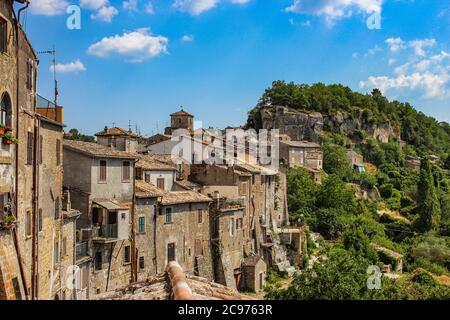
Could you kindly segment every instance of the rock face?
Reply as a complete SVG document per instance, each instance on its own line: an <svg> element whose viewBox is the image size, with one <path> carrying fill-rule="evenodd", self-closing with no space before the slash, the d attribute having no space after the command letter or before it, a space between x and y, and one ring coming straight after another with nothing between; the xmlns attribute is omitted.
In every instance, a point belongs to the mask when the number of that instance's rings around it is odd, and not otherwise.
<svg viewBox="0 0 450 320"><path fill-rule="evenodd" d="M279 129L281 134L285 134L291 137L292 140L298 141L307 140L307 141L320 142L321 134L325 131L347 135L351 135L357 130L365 131L368 135L382 142L388 142L392 139L400 140L399 129L395 122L389 121L379 124L375 124L368 121L364 114L363 110L357 111L352 114L341 112L325 116L318 112L303 112L287 107L278 106L271 108L265 108L255 111L249 118L249 124L257 130L262 129Z"/></svg>

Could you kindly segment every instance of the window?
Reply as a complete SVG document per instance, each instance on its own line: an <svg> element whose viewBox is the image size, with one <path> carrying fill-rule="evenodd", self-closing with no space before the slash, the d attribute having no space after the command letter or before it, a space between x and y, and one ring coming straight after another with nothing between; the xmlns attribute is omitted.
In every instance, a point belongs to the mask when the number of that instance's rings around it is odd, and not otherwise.
<svg viewBox="0 0 450 320"><path fill-rule="evenodd" d="M102 270L102 253L100 252L96 252L95 255L95 269L98 270Z"/></svg>
<svg viewBox="0 0 450 320"><path fill-rule="evenodd" d="M138 220L138 233L142 233L141 234L145 233L145 217L139 217Z"/></svg>
<svg viewBox="0 0 450 320"><path fill-rule="evenodd" d="M42 208L39 208L38 211L38 230L40 233L43 229L43 222L42 218L43 220L42 213Z"/></svg>
<svg viewBox="0 0 450 320"><path fill-rule="evenodd" d="M58 138L56 141L56 164L58 167L61 163L61 142Z"/></svg>
<svg viewBox="0 0 450 320"><path fill-rule="evenodd" d="M140 269L144 269L145 267L145 259L143 256L139 258L139 265Z"/></svg>
<svg viewBox="0 0 450 320"><path fill-rule="evenodd" d="M30 59L27 63L27 76L26 83L27 89L32 90L34 89L34 70L33 63Z"/></svg>
<svg viewBox="0 0 450 320"><path fill-rule="evenodd" d="M39 164L42 164L43 162L43 137L41 134L39 137L39 152L38 156Z"/></svg>
<svg viewBox="0 0 450 320"><path fill-rule="evenodd" d="M11 101L8 94L6 93L5 92L1 98L1 105L0 124L6 126L11 124Z"/></svg>
<svg viewBox="0 0 450 320"><path fill-rule="evenodd" d="M31 236L32 234L32 218L31 211L27 211L26 214L26 223L25 227L26 231L26 236Z"/></svg>
<svg viewBox="0 0 450 320"><path fill-rule="evenodd" d="M165 211L165 223L168 224L173 222L172 212L172 208L166 208Z"/></svg>
<svg viewBox="0 0 450 320"><path fill-rule="evenodd" d="M130 161L123 161L122 168L122 181L129 181L130 179Z"/></svg>
<svg viewBox="0 0 450 320"><path fill-rule="evenodd" d="M229 226L229 230L230 236L232 236L233 238L235 231L235 225L234 218L231 218L230 221Z"/></svg>
<svg viewBox="0 0 450 320"><path fill-rule="evenodd" d="M151 179L151 177L150 173L147 173L146 171L145 176L145 182L150 183Z"/></svg>
<svg viewBox="0 0 450 320"><path fill-rule="evenodd" d="M198 222L199 224L203 223L203 211L202 209L198 209Z"/></svg>
<svg viewBox="0 0 450 320"><path fill-rule="evenodd" d="M59 243L56 239L55 241L54 252L54 258L55 256L54 262L55 260L55 266L56 268L56 264L60 263L59 262Z"/></svg>
<svg viewBox="0 0 450 320"><path fill-rule="evenodd" d="M32 165L33 163L33 141L34 139L33 134L32 132L28 132L27 135L27 153L26 164L28 165Z"/></svg>
<svg viewBox="0 0 450 320"><path fill-rule="evenodd" d="M243 195L247 195L248 193L248 186L247 182L243 182L242 185L242 193Z"/></svg>
<svg viewBox="0 0 450 320"><path fill-rule="evenodd" d="M0 53L6 53L7 51L7 21L0 17Z"/></svg>
<svg viewBox="0 0 450 320"><path fill-rule="evenodd" d="M168 262L175 261L176 261L176 256L175 249L176 251L175 244L176 243L169 243L167 246L167 256Z"/></svg>
<svg viewBox="0 0 450 320"><path fill-rule="evenodd" d="M60 209L60 200L58 196L55 201L55 215L54 213L55 220L58 220L59 219L60 211L59 213Z"/></svg>
<svg viewBox="0 0 450 320"><path fill-rule="evenodd" d="M203 248L201 239L196 239L195 242L195 256L202 256L203 254Z"/></svg>
<svg viewBox="0 0 450 320"><path fill-rule="evenodd" d="M158 178L157 181L157 188L164 190L165 190L165 179L163 178Z"/></svg>
<svg viewBox="0 0 450 320"><path fill-rule="evenodd" d="M129 246L125 246L124 249L124 263L130 263L131 261L131 247Z"/></svg>
<svg viewBox="0 0 450 320"><path fill-rule="evenodd" d="M99 181L102 182L106 182L107 178L107 161L105 160L100 160L100 166Z"/></svg>

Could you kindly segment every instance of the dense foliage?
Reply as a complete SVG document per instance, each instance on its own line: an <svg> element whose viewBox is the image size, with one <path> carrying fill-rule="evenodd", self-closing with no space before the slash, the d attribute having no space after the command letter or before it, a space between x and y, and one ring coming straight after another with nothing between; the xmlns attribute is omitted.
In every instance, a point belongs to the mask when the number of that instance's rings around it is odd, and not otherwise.
<svg viewBox="0 0 450 320"><path fill-rule="evenodd" d="M327 85L319 83L313 85L289 83L282 81L275 81L270 88L266 89L253 113L260 108L274 106L285 106L304 111L313 111L320 112L325 115L330 115L340 111L350 114L358 113L362 111L364 119L367 123L379 124L394 120L400 130L401 139L408 143L411 147L411 152L420 156L430 152L438 155L448 163L450 154L450 129L448 123L440 123L433 118L415 110L409 103L402 103L398 101L389 101L376 88L371 94L363 94L353 91L348 87L339 84Z"/></svg>

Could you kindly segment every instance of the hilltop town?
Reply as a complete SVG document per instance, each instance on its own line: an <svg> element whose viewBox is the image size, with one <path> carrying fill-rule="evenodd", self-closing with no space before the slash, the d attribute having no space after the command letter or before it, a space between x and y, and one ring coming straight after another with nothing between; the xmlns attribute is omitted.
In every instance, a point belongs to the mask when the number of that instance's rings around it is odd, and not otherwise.
<svg viewBox="0 0 450 320"><path fill-rule="evenodd" d="M194 128L194 116L187 109L174 107L168 128L150 137L116 126L99 128L94 137L80 137L65 129L64 107L39 95L37 91L38 61L35 50L14 15L13 1L0 1L0 97L1 101L0 192L0 300L116 300L207 299L244 300L268 297L281 299L316 298L296 291L295 283L333 258L340 259L348 255L323 250L337 245L360 258L368 258L389 279L403 279L404 273L415 277L422 270L441 285L448 282L447 255L439 267L436 261L420 264L402 252L400 233L423 234L433 229L445 238L448 190L443 182L439 222L433 221L437 208L430 209L430 222L419 220L419 229L414 229L413 214L421 215L420 200L394 182L395 174L374 177L377 172L381 172L389 154L402 154L401 167L416 175L409 187L419 182L419 173L430 173L433 165L441 182L448 178L448 160L426 148L422 154L408 153L416 138L407 141L392 119L377 122L368 119L361 109L353 118L350 111L326 116L313 110L298 110L284 101L263 101L250 113L248 124L232 132L255 129L256 134L269 130L262 143L269 144L266 154L270 161L263 162L250 137L228 139L228 129ZM380 145L387 148L382 161L374 155ZM337 222L337 217L354 212L354 217ZM405 272L406 259L411 267Z"/></svg>

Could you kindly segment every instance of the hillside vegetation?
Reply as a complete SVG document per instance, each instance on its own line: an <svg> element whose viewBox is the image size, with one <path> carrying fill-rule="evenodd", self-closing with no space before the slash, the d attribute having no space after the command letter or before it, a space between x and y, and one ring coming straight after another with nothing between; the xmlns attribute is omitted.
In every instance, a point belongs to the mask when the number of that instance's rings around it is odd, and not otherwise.
<svg viewBox="0 0 450 320"><path fill-rule="evenodd" d="M299 167L289 170L287 174L290 219L308 224L311 233L319 234L319 245L308 236L308 248L299 272L287 288L281 288L276 281L270 281L266 289L267 297L271 299L450 299L450 288L447 281L450 275L450 182L448 170L450 145L449 126L418 112L408 104L388 100L377 90L365 96L341 85L299 85L277 81L263 95L253 112L274 106L287 106L298 110L320 112L325 115L339 111L348 113L361 112L375 123L394 121L400 130L400 137L408 144L402 148L400 142L394 139L386 143L379 142L359 128L357 134L350 132L346 135L324 130L321 137L324 156L324 177L322 185L316 185L306 170ZM383 277L379 288L374 290L368 284L371 280L367 272L375 266L381 270L389 264L394 272L399 265L398 256L402 256L403 274L396 274L397 279ZM345 151L350 147L363 154L366 162L370 162L371 172L359 173L351 168ZM422 159L419 171L405 167L406 154ZM434 164L427 158L432 153L444 159L443 163ZM356 197L363 190L369 197Z"/></svg>

